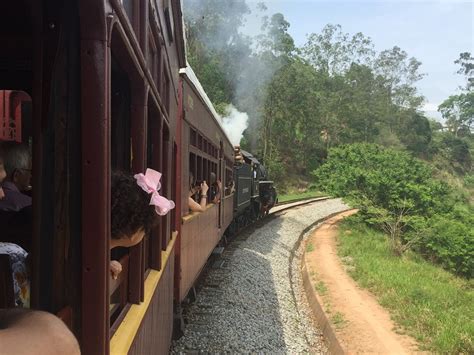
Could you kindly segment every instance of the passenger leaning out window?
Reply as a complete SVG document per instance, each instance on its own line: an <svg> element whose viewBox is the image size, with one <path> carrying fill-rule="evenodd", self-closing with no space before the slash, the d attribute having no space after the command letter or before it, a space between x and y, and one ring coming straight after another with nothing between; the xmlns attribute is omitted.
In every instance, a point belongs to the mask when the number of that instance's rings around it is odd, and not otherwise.
<svg viewBox="0 0 474 355"><path fill-rule="evenodd" d="M147 169L145 174L137 174L133 176L122 172L113 172L111 184L111 240L110 245L111 249L118 247L131 247L140 243L144 237L146 233L149 233L157 221L158 216L166 215L169 211L175 207L174 202L165 198L158 193L161 187L160 181L161 177L161 173L152 169ZM110 268L112 277L116 280L122 269L122 265L116 260L110 262Z"/></svg>
<svg viewBox="0 0 474 355"><path fill-rule="evenodd" d="M221 181L217 179L215 172L211 172L210 179L210 200L211 202L216 204L220 202L221 196L222 185Z"/></svg>
<svg viewBox="0 0 474 355"><path fill-rule="evenodd" d="M209 188L206 181L200 182L196 182L193 175L190 173L190 181L188 201L188 208L193 212L201 212L205 211L207 203L207 193ZM198 195L197 199L199 203L195 201L194 196Z"/></svg>

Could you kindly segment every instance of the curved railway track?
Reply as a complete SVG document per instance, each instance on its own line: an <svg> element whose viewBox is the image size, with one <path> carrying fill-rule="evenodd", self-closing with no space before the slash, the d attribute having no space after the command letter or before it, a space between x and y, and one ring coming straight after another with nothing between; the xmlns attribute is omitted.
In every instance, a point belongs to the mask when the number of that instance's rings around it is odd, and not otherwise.
<svg viewBox="0 0 474 355"><path fill-rule="evenodd" d="M293 272L299 256L296 251L304 234L320 221L347 208L340 200L327 197L287 203L276 207L270 211L272 215L244 230L229 243L220 257L213 257L197 283L193 301L185 305L183 314L185 322L184 335L173 343L172 353L201 351L216 352L276 352L280 353L325 352L320 332L314 325L309 307L305 303L301 278L298 272Z"/></svg>

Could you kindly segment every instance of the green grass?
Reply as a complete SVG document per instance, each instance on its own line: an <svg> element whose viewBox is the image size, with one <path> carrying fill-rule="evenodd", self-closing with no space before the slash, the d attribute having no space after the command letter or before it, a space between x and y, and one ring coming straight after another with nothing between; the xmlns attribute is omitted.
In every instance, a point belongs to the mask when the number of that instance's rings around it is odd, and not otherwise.
<svg viewBox="0 0 474 355"><path fill-rule="evenodd" d="M316 291L322 296L324 296L326 295L328 290L327 287L323 281L319 281L315 286Z"/></svg>
<svg viewBox="0 0 474 355"><path fill-rule="evenodd" d="M341 257L351 257L353 261L352 276L361 286L370 290L378 299L381 305L389 310L395 322L402 326L408 334L417 339L423 350L427 350L438 353L474 353L474 285L473 280L467 280L456 277L438 267L434 266L415 254L409 253L402 257L394 256L389 250L388 244L383 234L373 231L349 218L342 223L339 236L339 253ZM345 232L351 229L351 233Z"/></svg>
<svg viewBox="0 0 474 355"><path fill-rule="evenodd" d="M339 312L336 312L331 318L332 323L334 324L337 329L340 329L344 327L347 322L345 319L343 314Z"/></svg>
<svg viewBox="0 0 474 355"><path fill-rule="evenodd" d="M278 199L279 203L308 198L325 196L325 194L321 192L313 190L306 190L308 191L300 192L296 192L280 195L278 195Z"/></svg>

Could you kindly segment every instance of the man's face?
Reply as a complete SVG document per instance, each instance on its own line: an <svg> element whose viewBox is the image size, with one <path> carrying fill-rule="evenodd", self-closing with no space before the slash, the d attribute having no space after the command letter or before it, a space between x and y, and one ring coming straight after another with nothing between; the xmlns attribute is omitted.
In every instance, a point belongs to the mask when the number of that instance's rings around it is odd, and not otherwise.
<svg viewBox="0 0 474 355"><path fill-rule="evenodd" d="M13 181L14 183L20 191L24 191L29 189L31 184L31 161L28 166L29 167L17 169L14 173L13 177Z"/></svg>

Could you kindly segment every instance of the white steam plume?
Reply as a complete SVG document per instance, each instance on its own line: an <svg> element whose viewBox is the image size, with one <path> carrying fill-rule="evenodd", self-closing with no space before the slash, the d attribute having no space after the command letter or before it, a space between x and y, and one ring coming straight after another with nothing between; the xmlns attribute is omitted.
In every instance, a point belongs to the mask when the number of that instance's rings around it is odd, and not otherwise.
<svg viewBox="0 0 474 355"><path fill-rule="evenodd" d="M233 145L240 145L240 141L242 138L244 130L248 127L248 114L243 112L239 112L233 105L228 105L226 109L226 116L222 118L223 127L225 131L229 137Z"/></svg>

